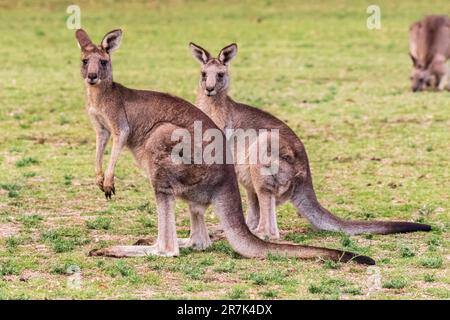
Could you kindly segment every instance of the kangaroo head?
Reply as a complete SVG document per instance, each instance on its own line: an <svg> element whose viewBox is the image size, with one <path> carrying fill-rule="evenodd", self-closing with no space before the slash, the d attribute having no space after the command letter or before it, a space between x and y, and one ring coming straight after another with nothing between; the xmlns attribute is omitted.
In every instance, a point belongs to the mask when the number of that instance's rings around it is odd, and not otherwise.
<svg viewBox="0 0 450 320"><path fill-rule="evenodd" d="M106 34L101 42L101 44L97 46L93 44L88 35L83 29L78 29L75 34L79 46L81 50L81 75L87 84L94 86L106 81L112 82L112 74L111 53L119 47L122 35L122 30L114 30Z"/></svg>
<svg viewBox="0 0 450 320"><path fill-rule="evenodd" d="M229 86L229 63L234 58L237 53L237 45L234 43L223 48L220 52L217 58L213 58L205 49L193 43L190 43L190 47L193 55L201 64L201 70L200 87L207 96L213 96L227 91Z"/></svg>
<svg viewBox="0 0 450 320"><path fill-rule="evenodd" d="M410 55L413 65L412 73L410 77L411 83L411 88L413 92L420 91L421 91L432 85L432 76L430 75L429 68L428 68L410 53Z"/></svg>

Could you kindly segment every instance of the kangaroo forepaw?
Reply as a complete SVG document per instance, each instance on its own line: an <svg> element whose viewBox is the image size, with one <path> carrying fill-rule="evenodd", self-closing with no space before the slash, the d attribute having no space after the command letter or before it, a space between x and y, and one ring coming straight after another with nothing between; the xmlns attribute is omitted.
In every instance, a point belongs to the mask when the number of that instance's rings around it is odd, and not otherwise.
<svg viewBox="0 0 450 320"><path fill-rule="evenodd" d="M113 194L114 196L115 194L115 189L114 185L110 186L103 186L105 197L108 200L110 200Z"/></svg>

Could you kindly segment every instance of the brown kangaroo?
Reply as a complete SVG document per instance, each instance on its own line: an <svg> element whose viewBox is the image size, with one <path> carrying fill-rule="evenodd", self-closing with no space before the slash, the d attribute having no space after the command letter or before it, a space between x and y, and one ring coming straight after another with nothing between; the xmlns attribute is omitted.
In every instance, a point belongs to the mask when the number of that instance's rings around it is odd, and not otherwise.
<svg viewBox="0 0 450 320"><path fill-rule="evenodd" d="M158 237L155 245L143 245L119 246L91 251L90 255L97 256L101 255L119 257L155 255L170 256L179 255L179 246L190 246L202 250L211 244L204 219L204 212L208 205L212 204L214 211L219 218L226 237L234 250L243 256L263 258L270 254L285 254L289 256L307 259L320 258L344 261L354 260L363 264L375 264L371 258L337 250L289 244L276 244L263 241L252 234L245 223L237 181L232 164L202 164L194 165L178 164L172 160L171 151L178 142L172 140L172 132L178 128L183 128L192 133L195 121L202 121L203 129L214 128L223 136L221 132L209 118L195 106L181 99L167 94L151 91L129 89L113 81L112 72L111 53L119 46L122 35L121 30L115 30L106 34L100 45L94 45L85 31L80 29L76 31L76 38L81 49L81 74L84 80L87 96L87 109L97 136L96 161L97 184L109 199L115 193L114 180L114 169L120 153L124 146L128 147L134 156L138 165L147 173L154 189L158 216ZM175 197L187 200L191 214L191 234L189 239L177 239L174 208ZM112 150L105 176L102 172L102 156L110 136L112 136Z"/></svg>
<svg viewBox="0 0 450 320"><path fill-rule="evenodd" d="M237 44L232 44L222 49L217 58L212 57L209 52L197 45L190 43L192 54L201 63L201 74L196 101L196 105L210 117L221 130L235 129L279 129L279 170L271 175L261 174L261 164L235 164L238 180L247 191L248 205L247 224L252 231L262 239L276 239L280 237L276 220L276 206L288 200L292 201L300 213L305 216L315 229L333 231L341 231L349 234L370 233L386 234L393 233L419 231L430 231L430 225L406 222L370 221L351 221L340 219L321 206L316 197L313 187L312 178L307 155L302 142L288 126L272 115L259 109L233 101L227 94L230 80L229 67L230 62L237 53Z"/></svg>
<svg viewBox="0 0 450 320"><path fill-rule="evenodd" d="M414 92L423 90L428 87L437 87L438 90L448 89L448 67L446 63L450 56L450 18L446 16L425 16L422 20L415 22L410 26L409 33L409 38L410 56L412 60L413 66L411 78L412 83L411 87Z"/></svg>

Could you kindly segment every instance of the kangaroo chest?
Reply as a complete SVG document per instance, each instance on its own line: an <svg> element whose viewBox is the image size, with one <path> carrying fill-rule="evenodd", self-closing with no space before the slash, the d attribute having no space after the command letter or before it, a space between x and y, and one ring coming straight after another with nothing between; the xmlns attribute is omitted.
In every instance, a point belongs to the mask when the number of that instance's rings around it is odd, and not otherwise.
<svg viewBox="0 0 450 320"><path fill-rule="evenodd" d="M221 110L221 108L214 107L208 106L204 106L204 108L201 108L221 130L224 131L227 129L231 129L234 127L232 122L231 119L231 115L226 112L225 110Z"/></svg>
<svg viewBox="0 0 450 320"><path fill-rule="evenodd" d="M96 126L101 126L99 127L106 128L110 133L113 129L111 123L104 113L101 109L97 107L92 105L88 105L87 108L87 112L90 118L92 123Z"/></svg>

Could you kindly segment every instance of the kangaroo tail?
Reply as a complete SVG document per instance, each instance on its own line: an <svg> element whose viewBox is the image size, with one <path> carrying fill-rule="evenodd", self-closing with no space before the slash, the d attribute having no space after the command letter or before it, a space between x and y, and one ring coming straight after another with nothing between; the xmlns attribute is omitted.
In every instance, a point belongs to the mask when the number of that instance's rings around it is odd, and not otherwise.
<svg viewBox="0 0 450 320"><path fill-rule="evenodd" d="M400 221L376 221L354 220L347 220L341 219L335 216L326 209L321 206L316 197L311 181L303 183L299 183L293 193L292 201L302 215L312 224L314 228L321 230L343 232L351 235L364 233L381 234L402 233L420 231L431 231L431 225Z"/></svg>
<svg viewBox="0 0 450 320"><path fill-rule="evenodd" d="M212 202L214 211L219 218L221 225L225 232L225 236L234 250L243 256L249 258L265 258L270 254L280 254L303 259L315 259L320 258L329 260L345 262L354 261L361 264L370 265L374 265L375 261L369 257L357 255L353 253L337 250L308 246L296 245L285 243L274 243L263 241L251 233L245 222L238 187L236 181L235 185L228 184L224 184L213 197Z"/></svg>

